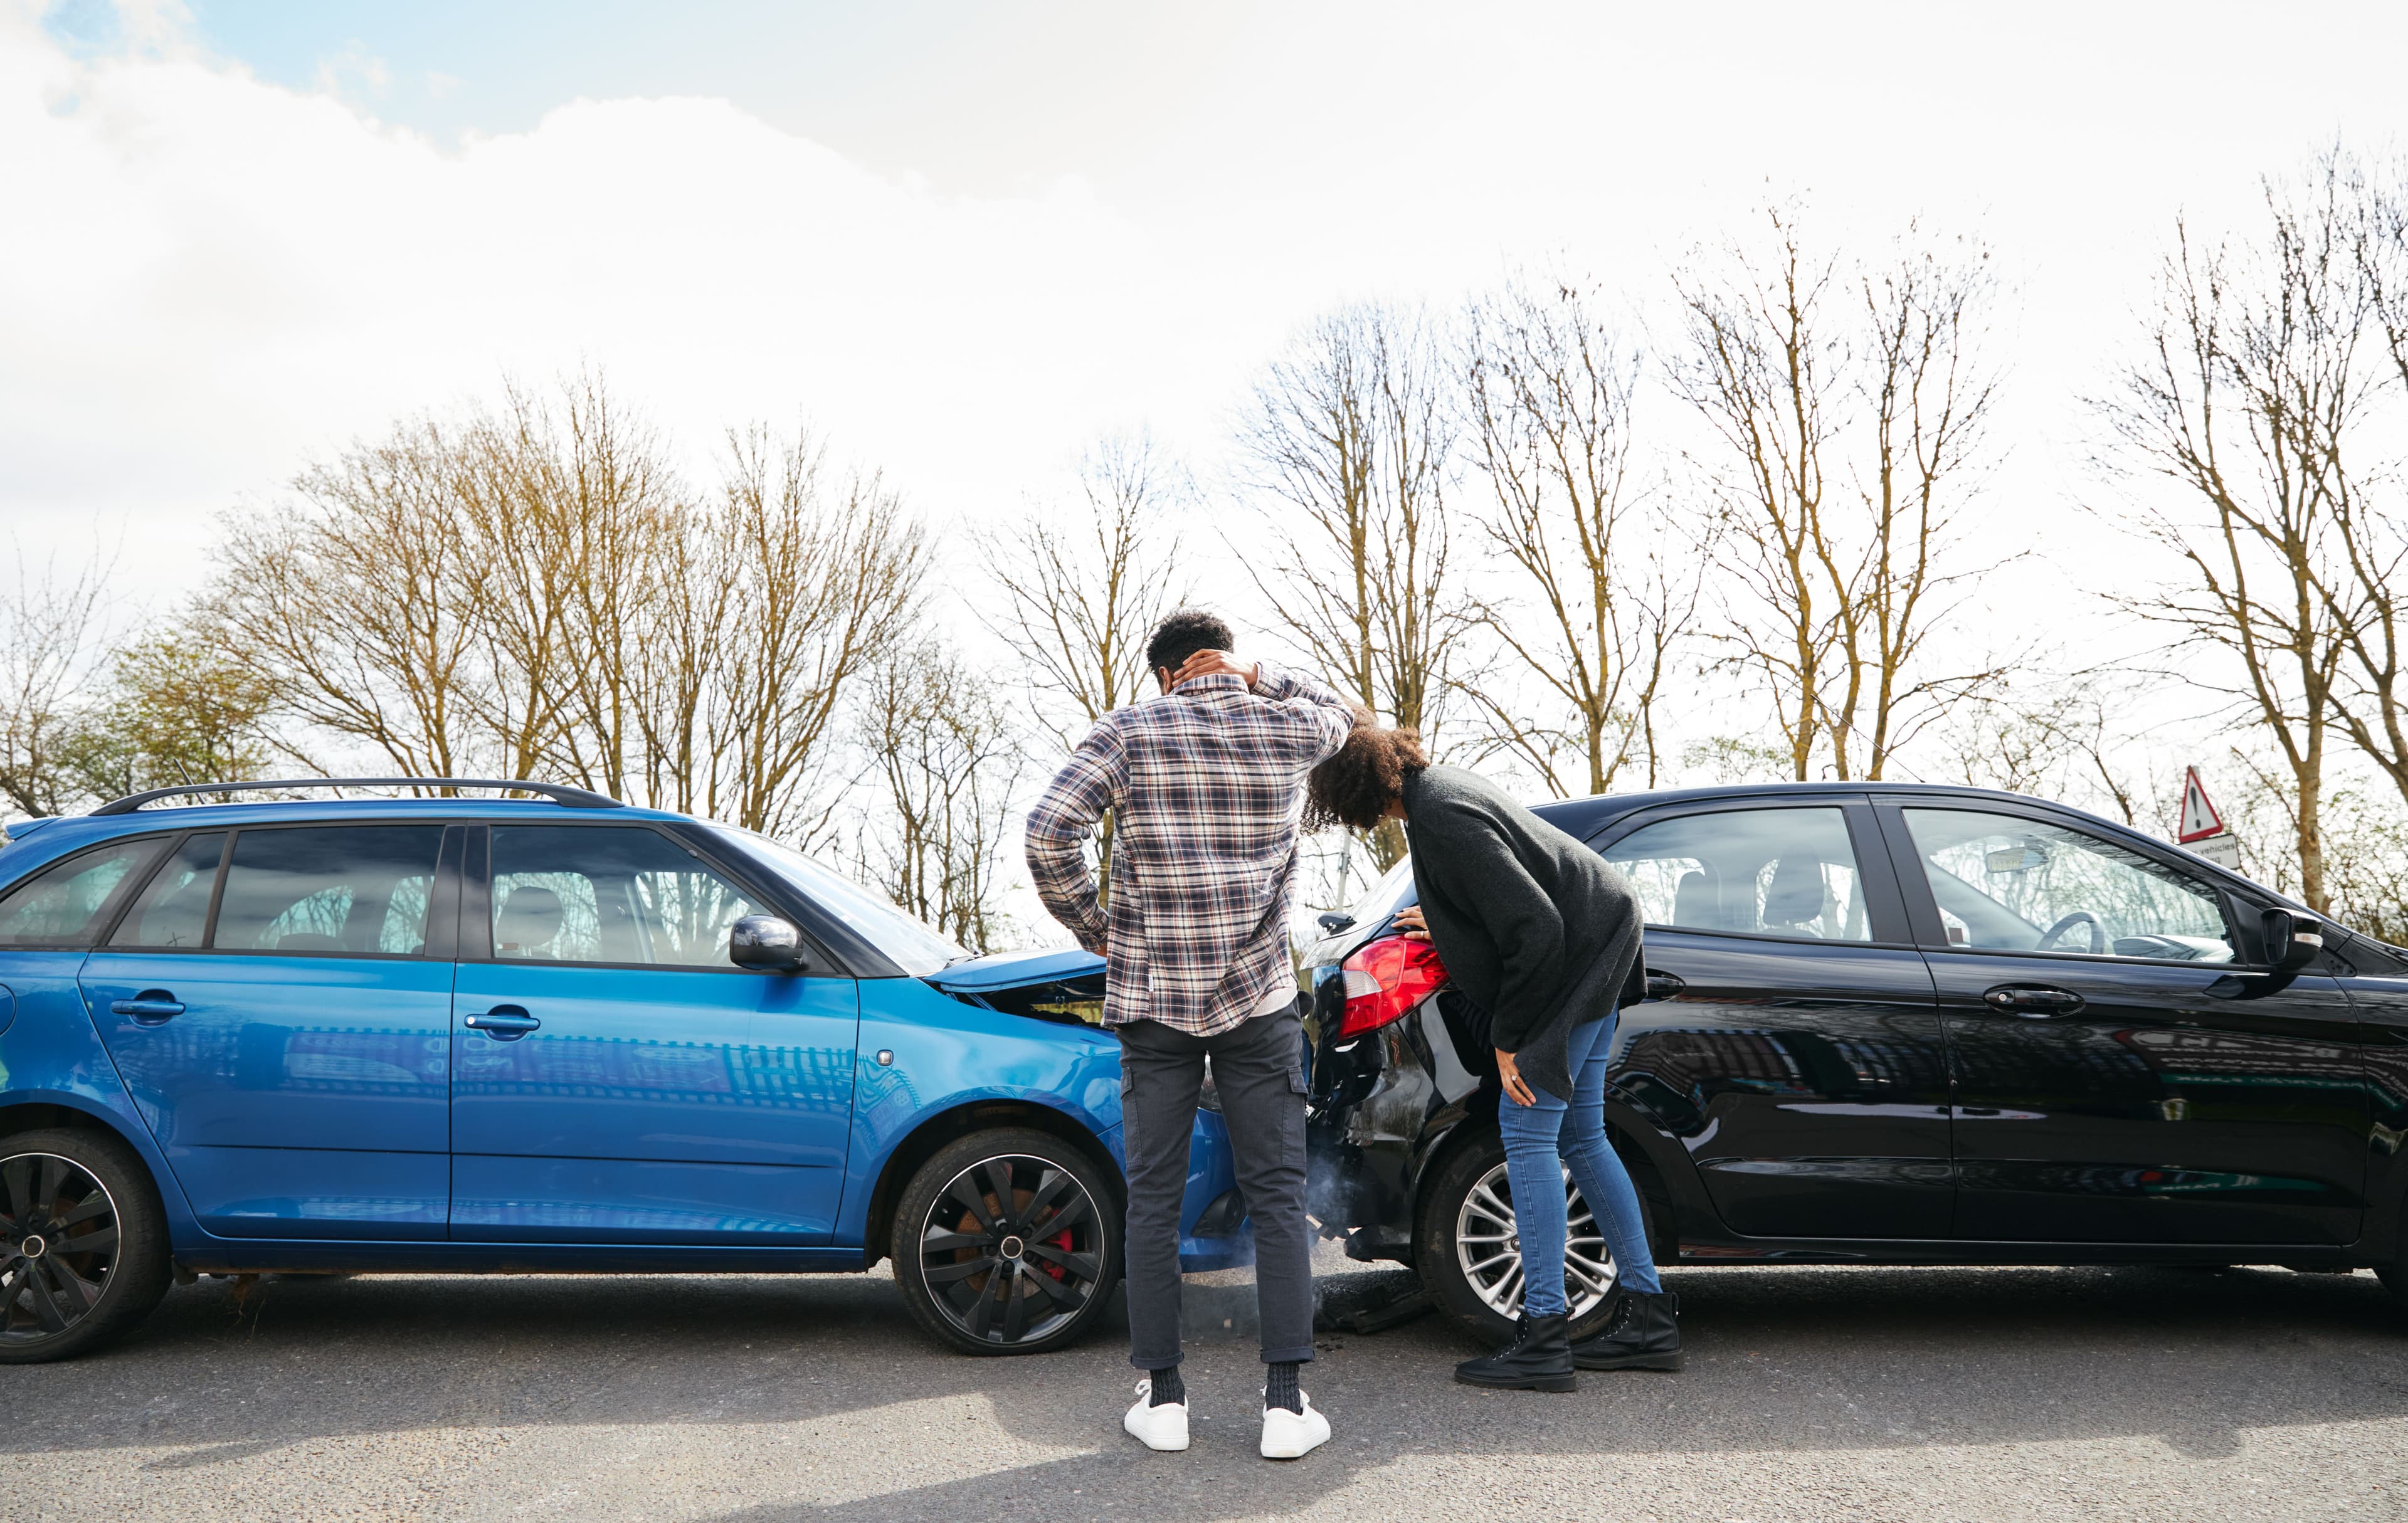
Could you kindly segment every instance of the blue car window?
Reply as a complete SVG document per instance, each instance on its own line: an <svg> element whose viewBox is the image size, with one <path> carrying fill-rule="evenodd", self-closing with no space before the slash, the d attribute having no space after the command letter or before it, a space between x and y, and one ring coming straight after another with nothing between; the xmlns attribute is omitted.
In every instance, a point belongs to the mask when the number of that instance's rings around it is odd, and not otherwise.
<svg viewBox="0 0 2408 1523"><path fill-rule="evenodd" d="M22 947L88 947L101 932L103 916L122 883L147 867L165 844L165 838L153 837L135 841L115 842L76 855L41 871L0 899L0 945Z"/></svg>
<svg viewBox="0 0 2408 1523"><path fill-rule="evenodd" d="M224 831L210 831L190 836L159 869L108 940L112 947L198 950L204 943L208 912L226 840Z"/></svg>
<svg viewBox="0 0 2408 1523"><path fill-rule="evenodd" d="M492 910L494 955L502 960L729 968L729 931L737 918L762 912L760 906L682 848L652 830L637 827L495 826L492 833Z"/></svg>
<svg viewBox="0 0 2408 1523"><path fill-rule="evenodd" d="M305 826L244 830L237 834L227 869L211 944L216 949L350 955L416 955L423 949L427 899L442 835L442 826Z"/></svg>

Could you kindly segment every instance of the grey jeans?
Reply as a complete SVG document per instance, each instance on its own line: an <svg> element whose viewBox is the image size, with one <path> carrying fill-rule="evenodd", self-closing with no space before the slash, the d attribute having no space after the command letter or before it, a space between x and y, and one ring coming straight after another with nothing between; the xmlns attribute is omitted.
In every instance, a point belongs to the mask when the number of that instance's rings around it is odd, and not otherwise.
<svg viewBox="0 0 2408 1523"><path fill-rule="evenodd" d="M1230 1031L1200 1038L1146 1020L1115 1027L1122 1046L1124 1142L1129 1195L1126 1217L1126 1294L1133 1366L1146 1370L1173 1367L1182 1359L1179 1239L1194 1120L1208 1055L1234 1153L1237 1184L1251 1218L1256 1251L1255 1275L1263 1362L1297 1362L1312 1359L1311 1243L1305 1218L1305 1086L1301 1026L1293 1008L1254 1017Z"/></svg>

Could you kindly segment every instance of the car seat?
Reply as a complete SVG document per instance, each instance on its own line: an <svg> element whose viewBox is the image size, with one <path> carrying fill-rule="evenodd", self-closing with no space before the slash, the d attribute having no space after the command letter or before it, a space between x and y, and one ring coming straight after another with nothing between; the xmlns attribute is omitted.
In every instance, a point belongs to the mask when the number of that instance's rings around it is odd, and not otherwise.
<svg viewBox="0 0 2408 1523"><path fill-rule="evenodd" d="M1778 858L1765 891L1761 919L1766 928L1801 935L1820 935L1810 923L1822 919L1828 907L1830 897L1820 858L1813 856L1794 855Z"/></svg>
<svg viewBox="0 0 2408 1523"><path fill-rule="evenodd" d="M495 920L494 933L496 954L524 956L541 956L561 930L563 912L560 898L553 890L534 884L523 884L510 889Z"/></svg>

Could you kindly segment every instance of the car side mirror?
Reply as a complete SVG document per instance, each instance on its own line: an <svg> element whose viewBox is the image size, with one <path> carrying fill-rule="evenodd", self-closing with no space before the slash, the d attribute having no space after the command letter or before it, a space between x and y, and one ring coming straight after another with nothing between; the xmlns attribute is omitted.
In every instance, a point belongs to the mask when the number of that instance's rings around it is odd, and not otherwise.
<svg viewBox="0 0 2408 1523"><path fill-rule="evenodd" d="M803 970L809 964L799 930L793 923L776 915L755 914L739 917L731 927L730 958L735 965L754 970L789 972Z"/></svg>
<svg viewBox="0 0 2408 1523"><path fill-rule="evenodd" d="M2262 932L2268 962L2277 973L2296 973L2313 961L2324 950L2320 924L2280 908L2265 910L2262 920Z"/></svg>

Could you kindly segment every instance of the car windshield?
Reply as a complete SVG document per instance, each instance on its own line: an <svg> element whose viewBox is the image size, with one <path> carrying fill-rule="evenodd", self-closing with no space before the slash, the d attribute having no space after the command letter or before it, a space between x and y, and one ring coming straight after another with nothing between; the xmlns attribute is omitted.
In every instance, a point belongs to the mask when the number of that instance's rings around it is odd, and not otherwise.
<svg viewBox="0 0 2408 1523"><path fill-rule="evenodd" d="M845 878L794 849L754 832L716 825L710 826L772 869L824 911L837 918L910 974L923 977L969 955L967 951L897 906Z"/></svg>

